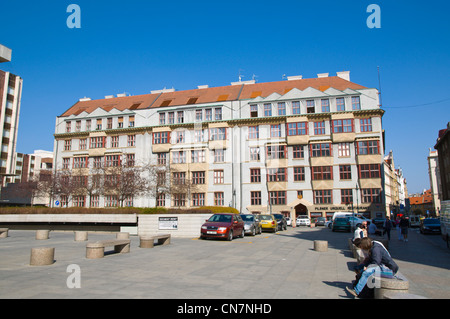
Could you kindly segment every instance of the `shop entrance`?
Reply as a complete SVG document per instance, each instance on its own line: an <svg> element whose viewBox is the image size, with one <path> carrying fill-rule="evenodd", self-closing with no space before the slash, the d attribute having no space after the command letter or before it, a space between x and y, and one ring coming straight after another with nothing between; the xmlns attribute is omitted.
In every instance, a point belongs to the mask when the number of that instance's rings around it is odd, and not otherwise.
<svg viewBox="0 0 450 319"><path fill-rule="evenodd" d="M308 216L308 210L306 206L302 204L297 204L299 205L295 206L295 213L296 219L299 216Z"/></svg>

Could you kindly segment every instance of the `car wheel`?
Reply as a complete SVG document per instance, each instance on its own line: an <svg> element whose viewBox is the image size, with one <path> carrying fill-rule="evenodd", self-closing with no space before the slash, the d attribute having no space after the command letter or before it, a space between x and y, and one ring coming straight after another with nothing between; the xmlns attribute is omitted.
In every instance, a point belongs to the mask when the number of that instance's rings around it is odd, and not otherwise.
<svg viewBox="0 0 450 319"><path fill-rule="evenodd" d="M256 229L254 228L253 227L251 235L254 236L256 235Z"/></svg>
<svg viewBox="0 0 450 319"><path fill-rule="evenodd" d="M230 229L227 240L230 241L232 241L233 237L233 231L231 230Z"/></svg>
<svg viewBox="0 0 450 319"><path fill-rule="evenodd" d="M241 232L240 238L244 238L245 236L245 229L243 228Z"/></svg>
<svg viewBox="0 0 450 319"><path fill-rule="evenodd" d="M262 228L260 226L259 230L259 234L262 234Z"/></svg>

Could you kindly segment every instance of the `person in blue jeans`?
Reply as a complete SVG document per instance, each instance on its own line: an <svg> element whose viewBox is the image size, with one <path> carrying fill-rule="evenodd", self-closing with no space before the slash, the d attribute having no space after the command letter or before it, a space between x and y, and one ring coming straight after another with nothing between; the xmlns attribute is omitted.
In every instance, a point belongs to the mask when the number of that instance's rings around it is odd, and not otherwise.
<svg viewBox="0 0 450 319"><path fill-rule="evenodd" d="M367 252L369 257L365 261L362 265L364 268L360 278L354 288L346 287L346 290L351 294L356 297L360 294L368 282L370 277L375 274L375 276L383 276L390 277L395 276L399 269L398 265L394 261L382 243L373 240L369 238L365 237L361 241L359 248Z"/></svg>

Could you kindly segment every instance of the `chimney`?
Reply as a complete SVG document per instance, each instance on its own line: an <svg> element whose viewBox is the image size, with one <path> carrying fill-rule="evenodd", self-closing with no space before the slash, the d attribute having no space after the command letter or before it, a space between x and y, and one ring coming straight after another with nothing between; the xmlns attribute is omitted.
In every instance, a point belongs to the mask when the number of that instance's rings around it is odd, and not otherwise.
<svg viewBox="0 0 450 319"><path fill-rule="evenodd" d="M199 84L198 89L204 89L209 88L209 85L200 85Z"/></svg>
<svg viewBox="0 0 450 319"><path fill-rule="evenodd" d="M317 74L318 78L325 78L329 76L329 73L320 73L322 74Z"/></svg>
<svg viewBox="0 0 450 319"><path fill-rule="evenodd" d="M79 98L79 102L81 102L90 101L91 99L92 98L85 97L80 99Z"/></svg>
<svg viewBox="0 0 450 319"><path fill-rule="evenodd" d="M340 72L337 72L337 76L345 80L350 81L350 71L344 71Z"/></svg>
<svg viewBox="0 0 450 319"><path fill-rule="evenodd" d="M296 80L300 80L302 79L302 75L299 75L295 76L288 76L287 79L289 81Z"/></svg>

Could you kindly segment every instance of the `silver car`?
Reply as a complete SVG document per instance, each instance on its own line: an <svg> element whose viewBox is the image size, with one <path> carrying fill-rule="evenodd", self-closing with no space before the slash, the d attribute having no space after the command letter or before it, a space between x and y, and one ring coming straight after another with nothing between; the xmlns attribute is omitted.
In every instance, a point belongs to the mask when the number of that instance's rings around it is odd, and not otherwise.
<svg viewBox="0 0 450 319"><path fill-rule="evenodd" d="M262 233L262 229L260 220L258 215L248 214L242 214L240 215L244 221L244 225L245 233L254 236L257 234L261 234Z"/></svg>

